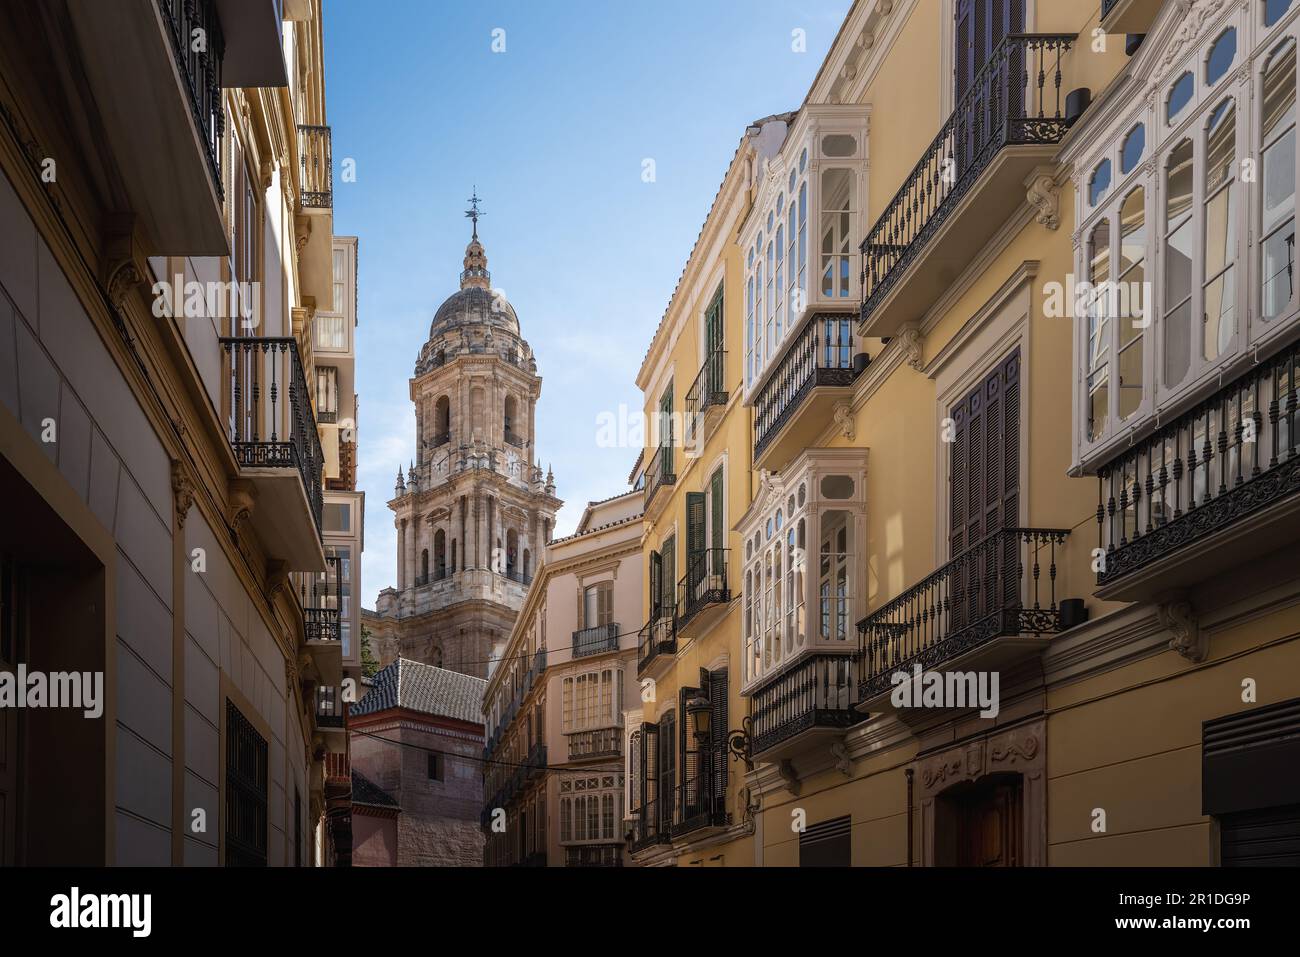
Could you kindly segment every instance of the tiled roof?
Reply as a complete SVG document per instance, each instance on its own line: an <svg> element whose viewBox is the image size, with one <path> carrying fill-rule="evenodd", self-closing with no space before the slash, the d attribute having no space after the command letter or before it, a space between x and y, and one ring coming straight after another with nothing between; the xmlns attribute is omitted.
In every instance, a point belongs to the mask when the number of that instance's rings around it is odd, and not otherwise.
<svg viewBox="0 0 1300 957"><path fill-rule="evenodd" d="M399 658L374 676L372 688L349 713L356 717L398 707L413 711L479 724L483 723L482 704L487 684L485 680L403 658Z"/></svg>
<svg viewBox="0 0 1300 957"><path fill-rule="evenodd" d="M390 795L359 772L354 767L351 772L352 788L352 803L370 806L400 809L398 802Z"/></svg>

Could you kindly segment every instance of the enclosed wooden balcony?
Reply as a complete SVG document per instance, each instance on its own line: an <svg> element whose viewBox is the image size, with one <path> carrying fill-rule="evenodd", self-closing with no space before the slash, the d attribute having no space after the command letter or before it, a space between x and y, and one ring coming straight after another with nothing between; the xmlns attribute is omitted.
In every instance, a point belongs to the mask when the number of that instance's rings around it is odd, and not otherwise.
<svg viewBox="0 0 1300 957"><path fill-rule="evenodd" d="M1000 44L960 98L954 110L863 242L861 335L873 337L895 337L907 323L919 321L986 247L1010 216L1024 205L1028 175L1039 165L1053 162L1056 146L1066 131L1063 62L1075 39L1074 35L1012 34Z"/></svg>
<svg viewBox="0 0 1300 957"><path fill-rule="evenodd" d="M1300 418L1300 344L1292 344L1271 358L1257 364L1193 408L1168 421L1099 470L1098 528L1105 561L1097 579L1099 598L1132 601L1185 590L1253 559L1300 542L1300 441L1296 431Z"/></svg>

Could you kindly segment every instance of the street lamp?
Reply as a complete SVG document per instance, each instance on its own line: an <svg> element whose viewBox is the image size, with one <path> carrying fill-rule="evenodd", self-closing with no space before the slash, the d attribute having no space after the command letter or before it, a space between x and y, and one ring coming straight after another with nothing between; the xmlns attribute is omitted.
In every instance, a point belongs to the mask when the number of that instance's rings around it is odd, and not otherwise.
<svg viewBox="0 0 1300 957"><path fill-rule="evenodd" d="M703 747L707 746L711 738L711 705L708 698L697 692L686 703L685 708L686 714L692 721L696 740L699 746Z"/></svg>

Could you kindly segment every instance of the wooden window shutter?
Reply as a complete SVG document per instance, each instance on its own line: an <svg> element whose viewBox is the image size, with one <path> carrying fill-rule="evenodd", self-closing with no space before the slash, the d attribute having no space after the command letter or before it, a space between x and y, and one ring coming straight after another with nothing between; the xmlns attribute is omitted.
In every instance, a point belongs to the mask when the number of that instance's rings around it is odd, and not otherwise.
<svg viewBox="0 0 1300 957"><path fill-rule="evenodd" d="M723 512L725 501L723 482L723 470L719 467L713 474L710 481L711 513L711 546L716 549L724 548L726 544L725 531L725 521Z"/></svg>
<svg viewBox="0 0 1300 957"><path fill-rule="evenodd" d="M688 587L688 600L694 596L696 586L703 580L705 563L703 558L706 548L706 493L688 492L686 496L687 531L687 552L686 567Z"/></svg>
<svg viewBox="0 0 1300 957"><path fill-rule="evenodd" d="M956 427L951 452L950 497L950 557L954 557L996 531L1017 527L1019 521L1020 401L1020 362L1018 348L950 413Z"/></svg>
<svg viewBox="0 0 1300 957"><path fill-rule="evenodd" d="M587 624L605 625L613 621L613 586L612 582L603 582L598 585L597 598L597 622Z"/></svg>
<svg viewBox="0 0 1300 957"><path fill-rule="evenodd" d="M679 822L686 822L700 813L703 807L702 796L703 779L701 754L696 734L695 719L687 710L687 701L701 692L697 688L681 687L678 693L679 736L678 747L680 757Z"/></svg>
<svg viewBox="0 0 1300 957"><path fill-rule="evenodd" d="M650 554L650 587L651 621L657 621L662 615L661 597L662 593L662 554L654 550Z"/></svg>
<svg viewBox="0 0 1300 957"><path fill-rule="evenodd" d="M660 601L663 616L667 617L675 614L675 601L676 569L675 565L676 545L675 536L671 536L664 544L661 555L661 594Z"/></svg>
<svg viewBox="0 0 1300 957"><path fill-rule="evenodd" d="M639 782L642 836L652 833L658 822L658 813L656 801L658 782L659 738L659 726L655 723L642 723L640 737L640 770L641 774Z"/></svg>
<svg viewBox="0 0 1300 957"><path fill-rule="evenodd" d="M674 735L675 728L674 715L670 712L660 721L660 732L658 736L658 793L657 797L658 825L661 831L670 830L673 820L677 742Z"/></svg>
<svg viewBox="0 0 1300 957"><path fill-rule="evenodd" d="M720 820L726 815L728 761L728 668L721 668L707 673L707 692L711 709L710 725L712 776L711 789L713 814Z"/></svg>

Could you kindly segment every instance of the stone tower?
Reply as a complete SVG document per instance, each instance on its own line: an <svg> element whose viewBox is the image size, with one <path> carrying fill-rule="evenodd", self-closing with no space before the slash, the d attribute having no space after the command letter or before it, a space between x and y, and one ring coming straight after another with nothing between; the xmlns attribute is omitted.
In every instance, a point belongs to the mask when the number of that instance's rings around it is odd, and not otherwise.
<svg viewBox="0 0 1300 957"><path fill-rule="evenodd" d="M556 498L553 475L543 472L536 456L534 423L541 382L531 347L522 337L515 309L490 283L486 253L477 235L477 199L470 214L475 228L465 254L459 289L437 309L410 383L410 396L416 407L416 456L404 475L399 466L392 508L398 535L398 588L381 591L376 612L396 642L400 656L485 678L492 649L508 637L562 502Z"/></svg>

